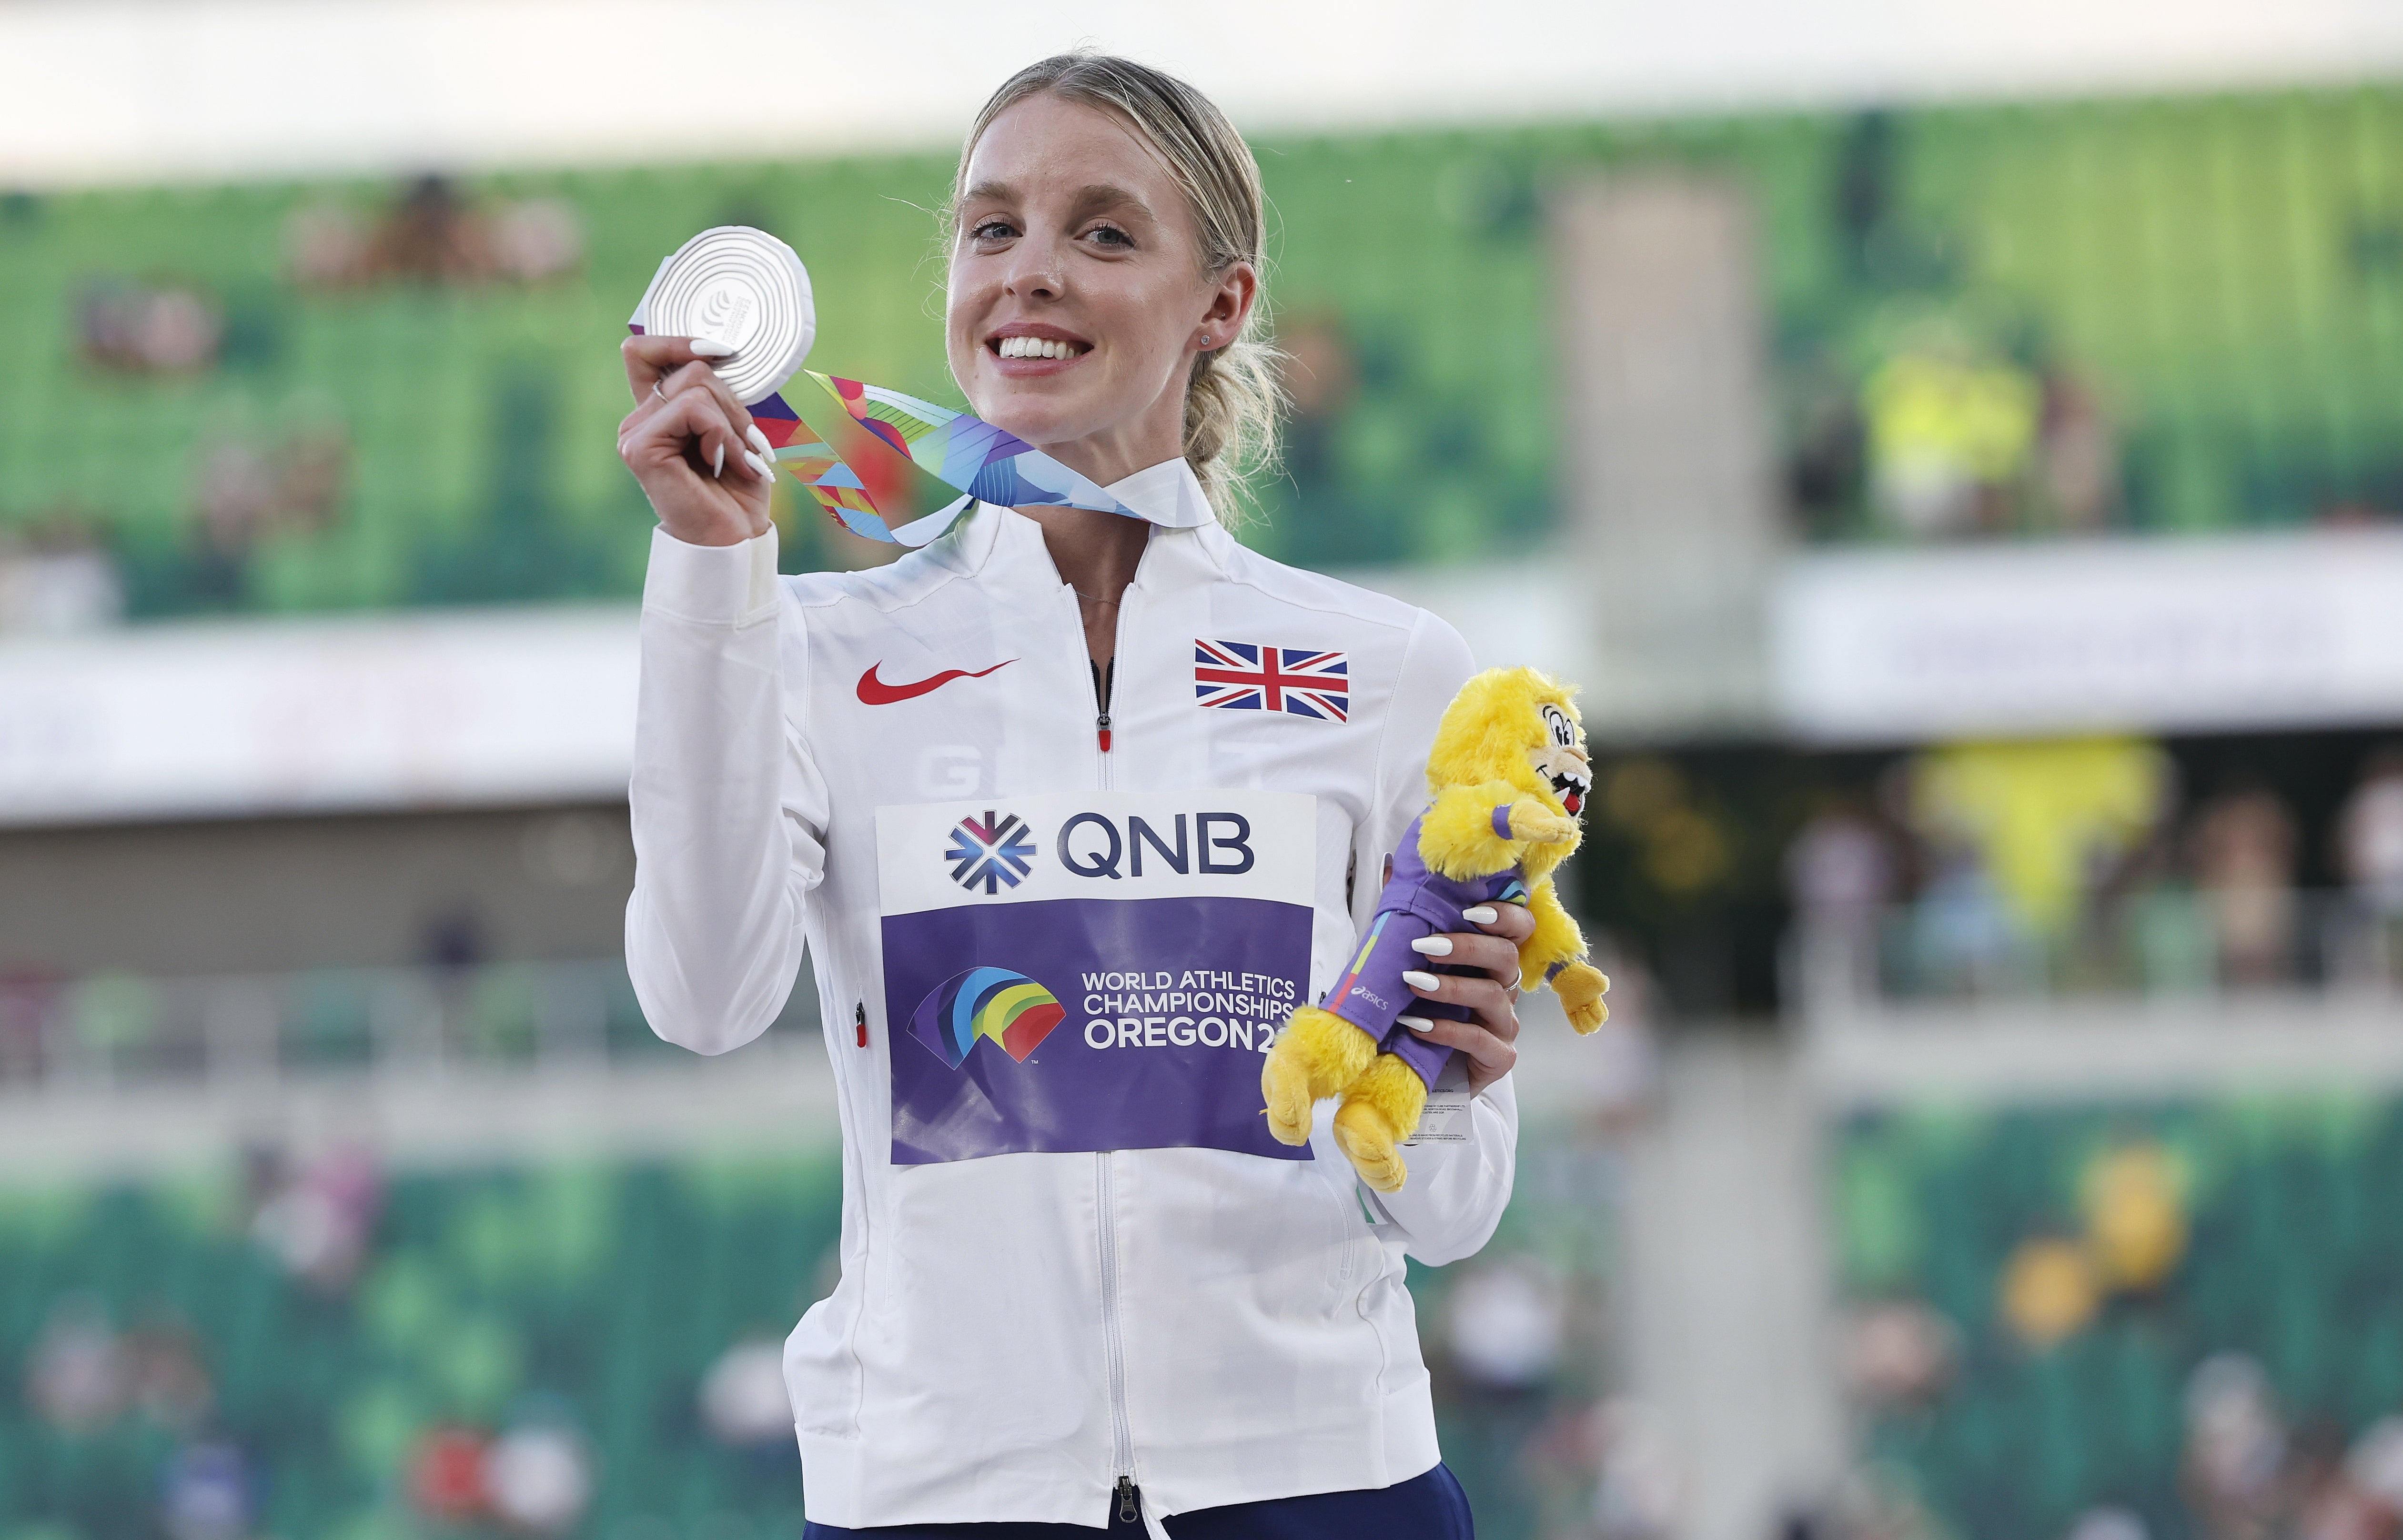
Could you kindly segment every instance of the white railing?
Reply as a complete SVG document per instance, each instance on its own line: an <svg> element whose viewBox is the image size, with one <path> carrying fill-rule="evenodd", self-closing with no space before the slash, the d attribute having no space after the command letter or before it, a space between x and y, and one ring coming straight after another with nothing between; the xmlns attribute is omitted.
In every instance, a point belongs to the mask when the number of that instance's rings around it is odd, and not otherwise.
<svg viewBox="0 0 2403 1540"><path fill-rule="evenodd" d="M308 971L284 974L167 978L112 972L76 978L0 978L0 1086L108 1087L150 1082L250 1080L289 1074L436 1070L449 1065L584 1063L680 1053L653 1035L639 1008L621 960L601 960ZM775 1027L815 1027L815 994L802 980Z"/></svg>
<svg viewBox="0 0 2403 1540"><path fill-rule="evenodd" d="M2107 997L2179 999L2276 991L2395 998L2403 1006L2403 910L2382 909L2349 893L2269 891L2234 895L2168 891L2131 895L2055 930L2038 931L2015 923L2000 906L1985 900L1929 899L1852 919L1800 924L1788 936L1781 962L1787 1005L1813 1015L1898 1006Z"/></svg>

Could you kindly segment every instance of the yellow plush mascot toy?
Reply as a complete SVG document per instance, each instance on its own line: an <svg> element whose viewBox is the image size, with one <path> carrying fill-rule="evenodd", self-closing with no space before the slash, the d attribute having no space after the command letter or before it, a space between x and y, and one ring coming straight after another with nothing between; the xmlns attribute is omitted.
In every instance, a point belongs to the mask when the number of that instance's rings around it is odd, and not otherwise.
<svg viewBox="0 0 2403 1540"><path fill-rule="evenodd" d="M1399 1190L1408 1172L1397 1145L1416 1130L1426 1094L1453 1051L1410 1030L1438 1017L1467 1020L1468 1008L1420 998L1401 980L1403 971L1473 972L1433 964L1410 948L1415 938L1471 930L1463 910L1499 900L1526 903L1536 925L1519 953L1521 979L1554 988L1576 1032L1590 1034L1605 1020L1607 978L1585 963L1586 941L1557 896L1551 874L1580 842L1577 816L1591 787L1590 761L1571 690L1532 668L1491 669L1466 683L1445 712L1427 762L1432 805L1405 830L1366 937L1348 972L1319 1006L1300 1006L1267 1057L1262 1081L1271 1131L1283 1143L1300 1145L1309 1136L1316 1100L1340 1095L1332 1135L1366 1182L1380 1192Z"/></svg>

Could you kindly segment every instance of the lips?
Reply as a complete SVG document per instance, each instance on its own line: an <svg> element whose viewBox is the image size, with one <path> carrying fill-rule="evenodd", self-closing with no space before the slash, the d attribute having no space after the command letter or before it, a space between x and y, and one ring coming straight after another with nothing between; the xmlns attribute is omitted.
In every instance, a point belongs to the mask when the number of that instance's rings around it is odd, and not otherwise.
<svg viewBox="0 0 2403 1540"><path fill-rule="evenodd" d="M996 360L1021 367L1012 372L1023 372L1025 366L1049 364L1055 366L1070 364L1092 351L1093 345L1089 340L1058 326L1041 323L1018 322L1000 326L984 340L984 347Z"/></svg>

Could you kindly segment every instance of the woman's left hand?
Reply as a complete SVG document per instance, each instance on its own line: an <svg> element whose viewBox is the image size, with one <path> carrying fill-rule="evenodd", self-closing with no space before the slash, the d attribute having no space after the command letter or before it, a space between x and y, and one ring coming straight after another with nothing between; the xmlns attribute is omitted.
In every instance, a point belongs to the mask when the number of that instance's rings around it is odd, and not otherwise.
<svg viewBox="0 0 2403 1540"><path fill-rule="evenodd" d="M1469 1087L1473 1095L1508 1073L1515 1063L1519 1023L1514 1007L1520 981L1519 948L1535 929L1533 916L1524 906L1497 902L1465 911L1479 932L1429 936L1411 945L1430 961L1480 969L1481 976L1437 974L1412 969L1403 978L1418 996L1469 1007L1475 1018L1467 1022L1436 1018L1427 1029L1410 1029L1423 1038L1465 1053L1469 1065ZM1490 911L1490 922L1478 918Z"/></svg>

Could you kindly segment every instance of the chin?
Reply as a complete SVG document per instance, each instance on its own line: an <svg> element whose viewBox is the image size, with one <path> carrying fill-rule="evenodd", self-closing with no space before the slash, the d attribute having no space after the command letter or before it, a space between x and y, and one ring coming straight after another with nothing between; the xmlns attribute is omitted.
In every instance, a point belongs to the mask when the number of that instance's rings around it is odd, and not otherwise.
<svg viewBox="0 0 2403 1540"><path fill-rule="evenodd" d="M977 416L1032 445L1059 444L1090 436L1095 429L1090 410L1076 410L1077 403L1061 398L1064 393L1042 388L1042 382L984 381L974 394L971 403Z"/></svg>

